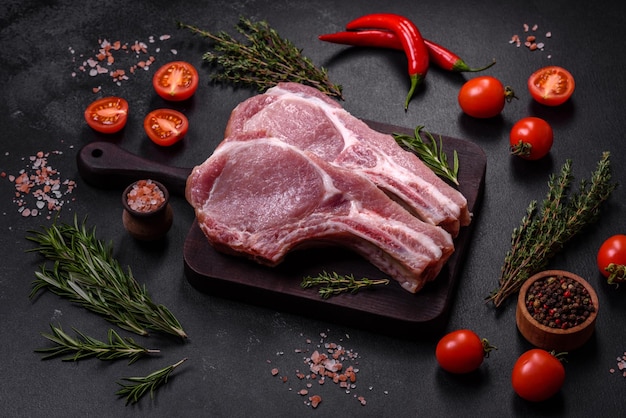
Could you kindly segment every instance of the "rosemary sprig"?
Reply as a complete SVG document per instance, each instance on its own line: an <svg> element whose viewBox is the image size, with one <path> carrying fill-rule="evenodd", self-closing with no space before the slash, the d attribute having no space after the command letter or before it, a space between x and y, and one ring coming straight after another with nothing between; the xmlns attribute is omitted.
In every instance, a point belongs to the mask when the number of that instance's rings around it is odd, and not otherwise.
<svg viewBox="0 0 626 418"><path fill-rule="evenodd" d="M129 364L133 363L141 357L145 355L159 353L159 350L147 349L138 344L131 338L123 338L112 329L108 330L108 342L103 342L88 336L74 328L77 338L73 338L63 331L60 327L56 327L50 324L52 334L42 333L42 336L56 344L56 346L46 348L36 349L35 352L42 353L48 353L42 358L43 360L70 353L75 353L62 359L64 361L77 361L84 358L93 357L103 360L116 360L122 358L129 358Z"/></svg>
<svg viewBox="0 0 626 418"><path fill-rule="evenodd" d="M84 221L80 226L75 216L74 224L59 224L55 221L53 225L40 231L31 231L33 235L26 238L38 244L37 248L30 250L38 252L53 263L53 268L42 264L41 271L34 272L36 276L30 296L34 297L40 290L46 289L102 316L107 320L126 330L142 335L147 335L149 330L155 330L185 338L187 337L180 323L165 306L156 304L151 299L145 287L139 285L133 276L130 267L126 273L112 255L112 247L95 238L95 227L90 232L86 227Z"/></svg>
<svg viewBox="0 0 626 418"><path fill-rule="evenodd" d="M572 180L571 167L571 160L567 160L562 167L559 176L551 175L548 184L549 190L539 213L536 200L531 201L519 226L512 231L511 248L506 254L499 280L499 287L485 299L493 302L496 307L500 306L507 297L515 293L529 277L545 268L549 260L563 248L564 244L576 235L586 226L596 221L601 206L610 196L617 184L611 182L610 161L610 154L605 152L592 175L591 181L581 180L578 191L568 197L567 193Z"/></svg>
<svg viewBox="0 0 626 418"><path fill-rule="evenodd" d="M131 377L123 378L123 380L132 383L126 384L120 381L116 382L122 387L115 394L121 397L126 397L126 405L136 403L149 391L151 397L152 399L157 388L167 383L170 374L179 366L188 359L184 358L176 363L155 371L146 376L138 377Z"/></svg>
<svg viewBox="0 0 626 418"><path fill-rule="evenodd" d="M335 272L329 273L324 271L317 276L308 276L304 278L301 284L302 288L320 287L318 292L321 297L326 299L331 296L346 292L356 293L361 289L377 285L388 285L389 279L377 279L373 280L367 278L355 279L353 275L341 275Z"/></svg>
<svg viewBox="0 0 626 418"><path fill-rule="evenodd" d="M420 134L425 126L416 126L413 137L405 134L393 133L393 137L399 145L413 152L430 168L439 176L452 181L454 184L459 185L458 176L459 163L457 151L453 151L453 164L451 168L448 163L447 156L443 150L442 139L439 135L439 145L431 133L424 130L423 133L429 139L430 144L425 143Z"/></svg>
<svg viewBox="0 0 626 418"><path fill-rule="evenodd" d="M310 59L302 55L302 50L294 46L292 42L281 37L266 21L254 22L248 19L241 17L236 29L244 37L247 42L242 42L225 32L212 33L178 21L178 27L189 30L194 33L212 40L214 51L205 52L203 59L217 67L217 72L212 75L212 79L219 82L227 82L255 87L260 91L270 88L280 82L292 81L315 87L327 95L343 99L341 86L333 84L329 81L327 69L316 67Z"/></svg>

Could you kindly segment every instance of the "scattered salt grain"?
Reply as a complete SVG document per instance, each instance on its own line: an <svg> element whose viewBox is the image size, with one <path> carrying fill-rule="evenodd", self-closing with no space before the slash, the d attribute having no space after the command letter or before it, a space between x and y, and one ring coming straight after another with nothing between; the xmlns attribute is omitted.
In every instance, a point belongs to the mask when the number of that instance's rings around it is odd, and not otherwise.
<svg viewBox="0 0 626 418"><path fill-rule="evenodd" d="M92 52L91 56L86 56L89 54L76 54L76 51L70 46L68 50L72 57L72 61L77 63L78 67L71 72L72 77L79 76L82 72L93 78L106 74L114 83L114 85L121 86L122 82L130 80L127 74L135 74L137 68L142 68L147 71L151 63L155 60L155 56L149 56L150 51L148 44L154 44L157 55L161 50L160 46L157 42L162 43L170 39L172 35L164 34L157 38L153 35L149 36L147 43L137 39L132 43L117 40L112 42L106 39L102 39L98 41L97 49ZM102 86L92 88L93 93L97 93L102 90ZM171 54L176 55L177 51L172 49ZM125 75L120 77L120 71Z"/></svg>
<svg viewBox="0 0 626 418"><path fill-rule="evenodd" d="M61 151L44 152L40 151L22 160L28 161L27 167L19 171L17 175L10 174L1 176L14 184L15 191L13 201L18 207L17 211L23 217L35 217L47 212L47 218L50 219L53 212L59 211L69 201L63 198L71 193L76 186L75 181L70 179L62 179L60 172L49 164L50 155L61 155Z"/></svg>
<svg viewBox="0 0 626 418"><path fill-rule="evenodd" d="M623 377L626 377L626 352L624 352L622 356L618 356L616 359L617 363L617 369L613 368L610 368L609 371L612 374L616 372L616 371L620 371Z"/></svg>
<svg viewBox="0 0 626 418"><path fill-rule="evenodd" d="M312 347L298 348L294 349L294 353L304 353L303 362L309 370L305 372L295 369L296 382L304 386L295 391L302 396L307 395L316 383L321 386L328 381L333 382L347 394L357 389L356 385L359 361L358 353L343 346L341 342L327 341L328 334L322 331L318 345ZM314 408L321 402L321 397L313 394L305 404ZM286 376L280 376L279 369L275 366L271 372L273 376L278 376L283 383L287 381ZM365 397L357 394L352 396L362 405L366 405ZM305 339L305 344L309 347L312 343L311 339ZM290 386L289 391L294 390Z"/></svg>
<svg viewBox="0 0 626 418"><path fill-rule="evenodd" d="M523 44L528 50L533 51L537 50L542 51L545 49L545 43L538 40L537 35L526 35L524 42L519 34L515 34L508 40L509 44L513 44L517 47L519 47ZM538 30L538 25L534 24L531 28L528 24L523 24L522 26L524 34L530 31L535 32ZM553 34L550 32L546 32L545 37L550 38ZM551 58L551 55L548 55L548 58Z"/></svg>

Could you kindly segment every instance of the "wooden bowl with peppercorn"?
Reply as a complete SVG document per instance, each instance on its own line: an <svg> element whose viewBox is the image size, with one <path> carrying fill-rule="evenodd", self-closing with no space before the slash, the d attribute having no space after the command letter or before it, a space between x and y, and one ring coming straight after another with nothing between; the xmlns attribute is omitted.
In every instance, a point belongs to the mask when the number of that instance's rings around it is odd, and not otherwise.
<svg viewBox="0 0 626 418"><path fill-rule="evenodd" d="M531 343L537 347L560 352L573 350L583 345L593 334L599 306L596 293L589 283L579 276L570 272L559 270L546 270L531 277L524 283L519 292L516 314L517 327L522 335Z"/></svg>

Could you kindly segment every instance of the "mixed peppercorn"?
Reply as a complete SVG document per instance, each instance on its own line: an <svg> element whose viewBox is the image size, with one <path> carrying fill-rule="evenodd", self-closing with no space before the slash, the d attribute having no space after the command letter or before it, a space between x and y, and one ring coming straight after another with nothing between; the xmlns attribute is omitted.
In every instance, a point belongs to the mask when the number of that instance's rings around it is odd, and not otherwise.
<svg viewBox="0 0 626 418"><path fill-rule="evenodd" d="M580 283L570 278L559 276L554 276L534 282L529 288L526 299L526 306L532 317L543 325L553 328L568 329L583 323L596 309L586 288Z"/></svg>

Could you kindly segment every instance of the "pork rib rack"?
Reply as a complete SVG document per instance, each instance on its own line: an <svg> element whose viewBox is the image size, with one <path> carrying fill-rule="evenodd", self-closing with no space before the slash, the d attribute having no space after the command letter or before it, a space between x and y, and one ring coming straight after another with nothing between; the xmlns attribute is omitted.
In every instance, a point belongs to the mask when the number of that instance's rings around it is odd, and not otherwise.
<svg viewBox="0 0 626 418"><path fill-rule="evenodd" d="M425 222L441 226L456 237L461 226L469 225L471 217L465 197L458 191L439 178L416 156L398 146L392 136L372 130L367 124L351 115L336 102L314 88L296 83L281 83L263 94L255 96L241 103L233 110L225 132L226 139L250 132L262 131L268 136L278 138L303 150L311 152L333 165L343 167L368 178Z"/></svg>
<svg viewBox="0 0 626 418"><path fill-rule="evenodd" d="M186 197L195 210L199 227L217 250L246 256L260 263L272 266L280 263L289 251L313 245L339 245L350 248L363 256L382 271L394 278L409 292L417 292L429 281L435 278L454 249L451 235L441 228L419 220L390 198L366 177L355 175L351 170L331 164L316 155L289 144L280 139L258 132L231 136L220 144L212 155L202 164L195 167L187 182Z"/></svg>

